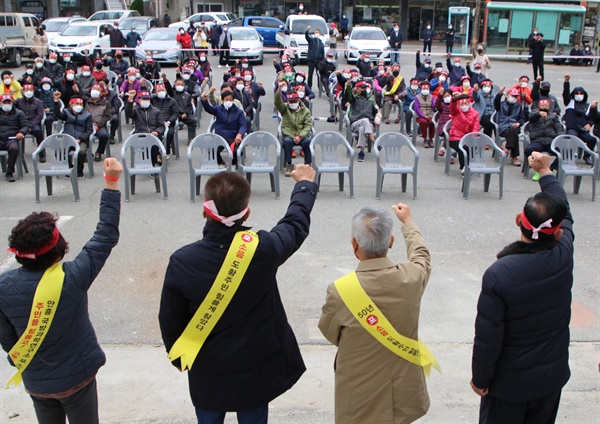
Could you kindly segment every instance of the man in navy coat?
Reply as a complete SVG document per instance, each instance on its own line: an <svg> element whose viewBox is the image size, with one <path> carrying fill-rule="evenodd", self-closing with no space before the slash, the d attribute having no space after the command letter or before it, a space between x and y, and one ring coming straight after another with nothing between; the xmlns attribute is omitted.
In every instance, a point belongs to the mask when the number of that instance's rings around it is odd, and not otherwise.
<svg viewBox="0 0 600 424"><path fill-rule="evenodd" d="M523 210L516 217L516 224L520 227L521 239L505 247L498 255L498 260L485 272L478 304L472 362L472 389L482 397L480 407L480 424L507 423L555 423L562 389L571 376L568 363L569 327L571 312L571 291L573 283L573 221L565 192L550 170L550 156L536 151L529 158L530 167L541 175L539 182L542 192L528 199Z"/></svg>
<svg viewBox="0 0 600 424"><path fill-rule="evenodd" d="M285 215L271 231L257 231L259 244L239 287L200 350L188 374L190 393L200 423L223 423L227 411L237 412L239 422L259 424L267 423L268 403L292 387L306 369L294 334L287 320L278 289L276 275L279 267L299 248L309 233L310 215L317 194L317 186L314 182L315 171L308 165L298 165L291 175L297 182L292 192L289 206ZM250 184L241 176L233 172L221 172L211 177L206 183L204 216L207 220L201 240L183 247L172 255L167 269L161 299L159 319L162 336L167 352L175 344L213 285L236 233L248 229L243 224L249 217ZM180 369L180 359L172 361Z"/></svg>

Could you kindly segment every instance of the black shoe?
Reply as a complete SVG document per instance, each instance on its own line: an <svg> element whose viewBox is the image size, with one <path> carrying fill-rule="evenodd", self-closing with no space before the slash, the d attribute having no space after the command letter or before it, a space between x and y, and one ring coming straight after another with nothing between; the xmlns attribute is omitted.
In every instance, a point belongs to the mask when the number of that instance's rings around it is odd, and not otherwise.
<svg viewBox="0 0 600 424"><path fill-rule="evenodd" d="M78 179L84 179L85 177L84 172L82 171L78 171L77 173Z"/></svg>
<svg viewBox="0 0 600 424"><path fill-rule="evenodd" d="M94 159L95 162L99 162L103 159L102 158L100 153L96 153Z"/></svg>
<svg viewBox="0 0 600 424"><path fill-rule="evenodd" d="M112 145L116 144L115 138L112 135L109 139L109 143Z"/></svg>
<svg viewBox="0 0 600 424"><path fill-rule="evenodd" d="M15 182L16 180L13 175L12 173L7 172L5 175L7 181L10 182Z"/></svg>
<svg viewBox="0 0 600 424"><path fill-rule="evenodd" d="M593 161L591 155L585 155L584 158L584 160L586 164L591 166L593 165Z"/></svg>
<svg viewBox="0 0 600 424"><path fill-rule="evenodd" d="M46 156L44 155L42 156L41 154L39 157L39 162L41 163L45 163L46 161Z"/></svg>
<svg viewBox="0 0 600 424"><path fill-rule="evenodd" d="M327 122L335 122L335 117L333 116L331 116L327 118Z"/></svg>

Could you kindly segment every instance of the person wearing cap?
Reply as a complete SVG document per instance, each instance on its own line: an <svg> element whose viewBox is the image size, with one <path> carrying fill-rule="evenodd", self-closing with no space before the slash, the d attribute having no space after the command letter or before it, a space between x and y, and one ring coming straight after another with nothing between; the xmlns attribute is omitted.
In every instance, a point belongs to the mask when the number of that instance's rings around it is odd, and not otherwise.
<svg viewBox="0 0 600 424"><path fill-rule="evenodd" d="M136 75L137 73L137 69L133 67L129 67L127 71L127 78L122 82L120 89L120 94L124 101L126 101L128 96L127 93L132 90L136 91L138 94L141 90L141 82L137 79Z"/></svg>
<svg viewBox="0 0 600 424"><path fill-rule="evenodd" d="M328 51L325 56L324 60L323 60L317 64L317 70L319 77L321 81L321 85L323 88L328 98L330 94L330 84L329 79L333 73L337 70L335 55L333 51ZM311 88L307 86L308 90Z"/></svg>
<svg viewBox="0 0 600 424"><path fill-rule="evenodd" d="M495 119L498 128L499 136L506 138L506 144L505 149L510 151L511 163L514 166L520 166L519 155L519 140L520 128L525 122L524 112L522 104L517 101L520 96L520 90L514 87L507 91L504 101L502 98L506 87L501 87L494 100L494 106L497 113Z"/></svg>
<svg viewBox="0 0 600 424"><path fill-rule="evenodd" d="M352 133L358 133L358 139L357 145L359 149L358 156L358 162L364 162L365 158L365 154L364 149L368 140L373 144L375 139L373 125L380 125L381 119L381 114L376 104L374 97L371 93L371 84L363 80L359 80L355 85L353 90L351 81L347 81L345 89L349 105L347 111Z"/></svg>
<svg viewBox="0 0 600 424"><path fill-rule="evenodd" d="M430 92L430 85L428 81L423 81L419 83L420 92L415 97L413 108L416 115L416 122L420 127L424 145L425 148L433 148L433 139L435 136L435 125L433 121L433 116L435 112L434 105L434 99Z"/></svg>
<svg viewBox="0 0 600 424"><path fill-rule="evenodd" d="M480 86L482 81L488 78L482 71L482 66L478 63L473 63L473 68L471 70L470 61L466 61L466 67L467 75L470 79L471 85L476 86L474 85Z"/></svg>
<svg viewBox="0 0 600 424"><path fill-rule="evenodd" d="M478 64L481 66L482 73L489 74L489 70L491 69L491 64L489 58L485 53L485 47L482 43L476 44L476 40L472 45L472 51L471 51L473 58L473 65Z"/></svg>
<svg viewBox="0 0 600 424"><path fill-rule="evenodd" d="M30 130L29 134L34 135L37 146L42 143L44 136L44 132L42 128L42 121L44 118L44 106L41 100L35 97L35 88L33 84L27 83L22 86L23 93L23 97L14 101L14 107L24 112L27 119ZM43 153L40 157L40 162L45 162L45 156Z"/></svg>
<svg viewBox="0 0 600 424"><path fill-rule="evenodd" d="M31 127L24 112L14 107L13 103L14 99L10 94L0 94L0 101L1 108L0 115L0 150L8 152L8 159L6 169L5 177L8 182L15 182L14 173L15 165L17 161L19 153L19 144L24 137L29 132Z"/></svg>
<svg viewBox="0 0 600 424"><path fill-rule="evenodd" d="M121 30L120 31L116 25L113 29L109 26L111 25L107 25L107 29L105 31L109 36L112 55L114 57L116 57L117 51L121 49L126 46L126 40Z"/></svg>
<svg viewBox="0 0 600 424"><path fill-rule="evenodd" d="M448 53L446 59L446 64L448 69L450 85L453 86L460 86L461 78L467 75L466 69L461 66L461 57L454 57L451 62L451 55L452 54Z"/></svg>
<svg viewBox="0 0 600 424"><path fill-rule="evenodd" d="M41 79L41 87L36 90L35 96L42 102L43 110L46 115L44 123L45 125L45 132L46 136L51 135L53 130L53 126L52 124L56 119L53 114L54 100L53 101L54 96L53 95L56 89L51 78L47 77Z"/></svg>
<svg viewBox="0 0 600 424"><path fill-rule="evenodd" d="M122 170L121 162L111 157L104 162L105 184L100 196L99 219L94 234L72 261L61 262L69 250L69 244L58 228L59 218L50 212L33 212L15 225L8 238L9 251L19 265L0 274L0 343L6 352L23 343L20 340L31 325L30 316L34 298L42 287L52 283L53 265L57 264L64 274L55 279L59 286L60 294L49 330L22 374L25 391L31 396L38 423L66 422L67 415L70 423L99 424L96 375L107 359L99 343L89 315L88 291L102 269L119 239L119 223L121 199L118 183ZM12 366L20 355L17 350L9 361Z"/></svg>
<svg viewBox="0 0 600 424"><path fill-rule="evenodd" d="M324 60L325 56L324 44L321 40L321 33L319 29L315 29L312 35L308 32L312 26L308 25L305 34L305 38L308 44L307 58L308 68L308 79L307 81L308 87L312 89L313 73L317 66L317 64Z"/></svg>
<svg viewBox="0 0 600 424"><path fill-rule="evenodd" d="M405 88L405 82L402 76L400 76L400 65L394 64L391 68L391 73L388 74L385 80L385 85L383 89L383 119L386 124L390 123L391 104L399 104L399 96ZM395 123L400 123L401 111L399 106L398 109L398 114Z"/></svg>
<svg viewBox="0 0 600 424"><path fill-rule="evenodd" d="M426 57L422 63L421 60L421 51L417 49L416 56L416 72L415 77L418 81L422 81L427 80L429 76L432 71L431 66L431 61L430 57Z"/></svg>
<svg viewBox="0 0 600 424"><path fill-rule="evenodd" d="M91 68L87 65L83 65L81 68L81 73L77 74L75 79L76 85L74 88L75 92L84 96L84 100L88 99L93 85L97 83L94 77L91 73Z"/></svg>
<svg viewBox="0 0 600 424"><path fill-rule="evenodd" d="M459 146L460 141L466 134L479 132L480 128L479 119L479 115L471 105L471 99L468 94L454 92L452 95L452 100L450 104L450 112L452 123L449 133L449 146L458 153L461 176L465 174L465 158ZM465 149L468 155L468 149L466 146Z"/></svg>
<svg viewBox="0 0 600 424"><path fill-rule="evenodd" d="M200 95L200 88L199 81L194 72L190 67L184 66L181 71L181 73L176 73L176 79L182 79L185 84L185 89L191 96L195 103Z"/></svg>
<svg viewBox="0 0 600 424"><path fill-rule="evenodd" d="M167 10L166 9L162 19L163 23L163 27L167 28L172 22L171 18Z"/></svg>
<svg viewBox="0 0 600 424"><path fill-rule="evenodd" d="M176 101L168 95L166 88L164 84L156 84L154 87L155 96L151 100L153 106L161 111L163 119L168 128L166 139L166 150L167 160L170 156L172 148L173 150L174 136L175 132L177 129L175 125L177 120L179 117L179 107ZM195 125L191 134L188 134L188 144L195 136ZM188 127L188 133L190 133L190 127Z"/></svg>
<svg viewBox="0 0 600 424"><path fill-rule="evenodd" d="M402 102L402 105L407 135L412 135L412 123L413 115L410 109L410 105L415 99L415 98L419 92L419 82L416 78L412 78L408 86L400 93L399 98Z"/></svg>
<svg viewBox="0 0 600 424"><path fill-rule="evenodd" d="M437 97L440 91L443 91L450 88L448 81L448 71L442 70L439 75L430 79L430 89L434 97ZM436 70L435 72L437 75L438 73Z"/></svg>
<svg viewBox="0 0 600 424"><path fill-rule="evenodd" d="M385 65L377 65L376 75L373 79L373 88L376 101L378 107L382 107L383 103L383 93L384 89L387 84L388 80L388 74Z"/></svg>
<svg viewBox="0 0 600 424"><path fill-rule="evenodd" d="M84 99L82 95L76 94L72 96L67 105L61 110L59 100L62 94L58 91L54 93L54 116L64 122L62 133L70 135L76 140L79 145L80 150L77 159L77 174L80 179L84 178L84 166L87 160L87 153L90 143L90 137L93 132L93 127L92 116L90 112L84 109Z"/></svg>
<svg viewBox="0 0 600 424"><path fill-rule="evenodd" d="M2 83L0 83L0 95L7 94L11 96L14 100L18 99L22 97L21 84L17 81L14 78L13 72L8 70L4 70L0 75L2 79Z"/></svg>
<svg viewBox="0 0 600 424"><path fill-rule="evenodd" d="M492 138L492 134L495 128L491 120L491 118L495 110L494 102L496 94L493 83L490 79L486 79L481 82L480 86L474 89L473 96L474 103L473 107L478 112L480 125L483 129L483 133Z"/></svg>
<svg viewBox="0 0 600 424"><path fill-rule="evenodd" d="M534 81L531 92L531 100L532 98L531 109L532 111L537 109L538 104L539 100L545 99L550 101L550 112L554 113L560 116L562 112L560 106L558 99L554 95L550 94L551 84L547 81L542 81L542 79L539 75L538 78Z"/></svg>
<svg viewBox="0 0 600 424"><path fill-rule="evenodd" d="M329 30L329 45L330 49L336 49L337 47L337 40L339 36L340 35L336 25L334 22L331 22Z"/></svg>
<svg viewBox="0 0 600 424"><path fill-rule="evenodd" d="M451 53L453 52L453 48L455 41L455 30L452 23L449 23L447 29L445 36L446 38L446 53Z"/></svg>
<svg viewBox="0 0 600 424"><path fill-rule="evenodd" d="M220 95L221 92L229 91L233 93L235 89L230 83L223 83L220 88L220 93L217 92L217 88L213 86L209 89L208 96L208 100L211 105L216 106L224 104ZM243 106L240 101L234 98L232 103L239 109L243 110Z"/></svg>
<svg viewBox="0 0 600 424"><path fill-rule="evenodd" d="M105 55L103 59L103 65L109 67L109 70L114 72L117 76L117 82L116 82L119 86L123 83L123 79L127 76L127 71L129 67L129 62L123 58L123 51L119 49L115 51L115 52L112 58Z"/></svg>
<svg viewBox="0 0 600 424"><path fill-rule="evenodd" d="M136 47L140 44L142 40L140 34L136 30L135 26L132 26L129 32L125 38L125 46L127 49L128 54L130 63L133 64L136 62Z"/></svg>
<svg viewBox="0 0 600 424"><path fill-rule="evenodd" d="M70 102L71 97L78 94L75 90L76 86L76 80L75 82L76 75L76 71L70 67L65 70L64 78L60 85L56 87L57 91L62 93L61 101L66 105Z"/></svg>
<svg viewBox="0 0 600 424"><path fill-rule="evenodd" d="M310 148L312 124L312 118L310 110L301 102L297 91L292 91L287 93L287 104L284 104L281 93L281 89L285 84L285 82L280 82L279 87L275 95L275 106L279 112L282 118L281 129L282 139L282 143L284 151L284 160L286 165L285 176L290 177L294 168L292 160L293 145L300 145L304 154L304 163L310 165L312 161L311 156Z"/></svg>
<svg viewBox="0 0 600 424"><path fill-rule="evenodd" d="M160 69L156 66L157 64L152 57L146 57L143 62L138 62L138 68L140 72L141 77L147 80L153 81L157 81L161 78Z"/></svg>
<svg viewBox="0 0 600 424"><path fill-rule="evenodd" d="M95 153L95 161L100 162L105 151L106 146L109 140L109 135L107 129L107 123L112 119L112 106L103 95L104 93L104 87L99 84L94 84L90 93L90 97L87 101L84 109L92 115L92 122L96 137L98 138L98 147Z"/></svg>
<svg viewBox="0 0 600 424"><path fill-rule="evenodd" d="M32 84L33 82L34 70L34 64L32 63L27 63L25 66L25 71L22 75L22 76L18 78L18 82L22 85L25 83L29 83Z"/></svg>
<svg viewBox="0 0 600 424"><path fill-rule="evenodd" d="M52 80L53 85L61 84L60 83L64 77L64 67L58 61L58 55L54 52L50 52L49 57L44 66L49 71L49 76Z"/></svg>
<svg viewBox="0 0 600 424"><path fill-rule="evenodd" d="M92 71L92 75L96 83L103 79L108 79L107 74L105 70L103 70L103 60L98 58L99 59L94 60L94 67Z"/></svg>
<svg viewBox="0 0 600 424"><path fill-rule="evenodd" d="M536 109L531 111L529 118L527 129L530 141L524 150L525 161L534 151L541 152L545 152L551 155L555 155L550 147L553 140L558 136L564 134L564 130L559 115L551 112L551 101L547 99L540 99ZM540 175L536 172L531 179L538 182ZM557 168L557 161L555 160L551 166L553 170Z"/></svg>
<svg viewBox="0 0 600 424"><path fill-rule="evenodd" d="M530 106L533 101L531 97L532 90L529 86L529 76L524 75L519 78L519 82L513 87L519 91L519 95L517 98L517 102L523 106L523 111L525 119L527 120L529 113Z"/></svg>
<svg viewBox="0 0 600 424"><path fill-rule="evenodd" d="M221 27L221 32L219 38L219 43L218 45L220 53L219 60L219 68L223 66L227 66L229 64L231 43L232 43L232 37L228 30L228 26L225 22Z"/></svg>
<svg viewBox="0 0 600 424"><path fill-rule="evenodd" d="M533 76L536 80L539 74L544 80L544 52L548 44L547 42L543 40L543 33L539 32L530 43L531 57L533 69Z"/></svg>
<svg viewBox="0 0 600 424"><path fill-rule="evenodd" d="M583 87L579 86L570 91L570 76L565 74L563 86L563 101L566 108L562 119L565 123L567 129L566 134L575 136L581 139L587 145L590 150L594 151L596 146L596 140L593 136L590 131L594 121L590 116L590 105L588 102L588 93ZM583 158L588 165L593 165L593 160L589 154L585 153Z"/></svg>
<svg viewBox="0 0 600 424"><path fill-rule="evenodd" d="M110 88L107 80L101 80L98 84L102 86L101 95L110 104L111 108L110 129L109 142L112 146L116 143L115 138L118 129L121 123L121 103L118 91Z"/></svg>
<svg viewBox="0 0 600 424"><path fill-rule="evenodd" d="M566 193L550 169L550 156L535 151L529 158L530 167L541 176L539 183L542 191L529 198L524 207L516 216L515 223L520 230L519 239L503 248L497 255L498 260L485 271L478 301L472 359L472 374L471 387L481 398L479 414L480 423L554 423L557 417L562 389L570 378L569 359L569 325L571 314L574 260L573 255L573 221Z"/></svg>
<svg viewBox="0 0 600 424"><path fill-rule="evenodd" d="M309 234L310 216L316 197L315 171L309 165L299 165L292 174L295 181L287 211L271 231L258 230L249 237L259 242L234 296L202 347L188 372L190 395L199 422L223 423L227 411L236 412L240 423L266 424L268 420L268 403L290 389L298 380L306 369L293 331L288 322L279 292L277 278L279 267L297 251ZM250 184L240 174L225 171L211 176L205 185L203 216L207 219L201 239L178 250L171 255L165 276L160 302L159 321L162 336L167 352L171 350L214 284L230 247L236 245L236 233L251 229L244 224L250 215L249 203L251 192ZM172 365L182 370L181 359L172 359ZM220 364L236 364L232 368Z"/></svg>
<svg viewBox="0 0 600 424"><path fill-rule="evenodd" d="M134 128L134 134L150 134L163 141L165 130L165 123L162 112L151 104L151 94L147 91L142 91L138 93L134 90L130 90L127 94L128 98L125 104L125 115L132 120L132 124ZM151 160L153 166L162 165L162 157L157 146L152 146L151 151Z"/></svg>
<svg viewBox="0 0 600 424"><path fill-rule="evenodd" d="M399 51L401 50L403 41L403 36L399 26L398 22L395 21L389 31L387 35L388 42L390 47L390 64L400 64L400 55Z"/></svg>
<svg viewBox="0 0 600 424"><path fill-rule="evenodd" d="M316 97L314 92L309 88L306 82L306 73L302 71L297 71L294 79L288 86L295 90L299 92L299 87L302 87L302 92L303 90L305 96L304 98L308 101L312 101ZM283 101L286 101L286 93L282 93Z"/></svg>
<svg viewBox="0 0 600 424"><path fill-rule="evenodd" d="M463 77L462 75L460 82L458 86L451 86L450 89L454 92L456 92L460 94L468 94L469 96L472 100L470 101L474 102L474 87L472 86L470 77L468 75L464 75Z"/></svg>
<svg viewBox="0 0 600 424"><path fill-rule="evenodd" d="M41 79L47 77L51 76L50 72L45 68L44 63L44 59L41 57L37 57L34 62L33 73L31 76L31 80L29 81L36 89L40 88L41 84Z"/></svg>
<svg viewBox="0 0 600 424"><path fill-rule="evenodd" d="M375 76L374 66L374 62L371 61L369 53L362 53L357 61L356 65L362 78L370 78Z"/></svg>

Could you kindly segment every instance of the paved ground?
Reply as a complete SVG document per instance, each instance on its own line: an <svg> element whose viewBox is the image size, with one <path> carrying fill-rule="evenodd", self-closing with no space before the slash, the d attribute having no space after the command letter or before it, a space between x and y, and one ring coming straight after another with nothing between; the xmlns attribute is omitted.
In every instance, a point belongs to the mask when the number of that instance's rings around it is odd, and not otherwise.
<svg viewBox="0 0 600 424"><path fill-rule="evenodd" d="M349 242L350 218L362 205L389 205L400 200L409 204L427 240L432 254L433 272L422 303L421 335L437 356L445 374L433 374L428 383L432 400L430 412L420 423L477 423L478 398L469 388L473 326L481 276L501 248L519 236L513 220L527 198L538 190L537 184L523 178L517 167L506 167L504 199L498 200L498 180L493 178L489 194L483 192L481 178L474 178L469 200L463 201L460 190L462 181L456 164L448 177L443 174L443 162L433 162L434 151L423 148L420 138L416 146L420 152L417 201L399 189L399 177L387 177L380 202L374 198L376 162L371 154L364 163L355 163L355 199L349 199L347 187L340 193L335 176L324 176L313 214L311 235L299 251L280 270L278 278L288 316L301 345L308 371L294 388L271 404L270 416L275 423L333 423L333 359L336 351L322 337L316 327L327 284L357 266ZM121 240L90 292L90 315L109 359L98 375L102 423L190 423L195 422L185 377L169 365L161 342L157 319L159 297L168 256L177 248L200 237L203 224L200 204L188 202L189 182L187 161L169 161L169 200L154 192L152 180L140 179L136 196L122 207ZM559 413L560 423L598 423L600 418L598 367L600 352L598 312L600 211L596 202L591 202L591 180L584 180L579 196L571 194L571 182L567 180L567 190L576 222L575 281L573 297L571 364L573 375L565 389ZM47 210L63 216L59 227L71 245L70 258L87 241L96 226L99 194L103 184L100 177L80 181L81 201L74 204L67 180L57 180L52 198L42 193L42 203L35 204L33 175L29 174L12 185L0 180L0 239L4 243L17 220L35 210ZM281 200L274 199L266 176L254 176L250 223L258 228L270 228L285 211L293 183L289 178L281 177ZM0 392L0 423L35 423L30 399L20 387ZM573 86L581 84L589 90L591 100L600 98L600 80L592 68L568 68L546 65L546 78L552 83L554 95L560 96L562 76L571 72ZM531 68L522 63L494 61L490 75L499 85L513 85L521 74L531 74ZM271 118L272 91L263 99L262 130L276 132L276 120ZM265 55L265 65L256 68L260 80L269 85L275 75L270 64L273 55ZM402 76L414 75L414 55L402 56ZM0 273L16 265L8 253L0 249ZM327 116L328 108L325 98L315 100L314 116ZM12 372L6 361L0 361L0 382L6 382ZM398 261L406 259L401 242L389 256ZM337 130L335 124L316 122L316 131ZM180 132L182 153L185 149L186 130ZM398 131L398 125L383 126L383 131ZM202 130L207 128L208 116L203 115ZM174 75L174 68L166 68L168 76Z"/></svg>

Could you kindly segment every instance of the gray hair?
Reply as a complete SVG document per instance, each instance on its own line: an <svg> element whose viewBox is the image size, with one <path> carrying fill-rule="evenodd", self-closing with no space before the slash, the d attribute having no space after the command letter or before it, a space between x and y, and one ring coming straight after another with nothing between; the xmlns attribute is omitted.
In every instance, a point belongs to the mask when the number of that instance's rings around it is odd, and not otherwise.
<svg viewBox="0 0 600 424"><path fill-rule="evenodd" d="M393 221L390 213L386 210L380 207L364 207L353 216L352 223L352 236L356 241L358 245L368 258L384 257L387 253L392 235L393 227Z"/></svg>

